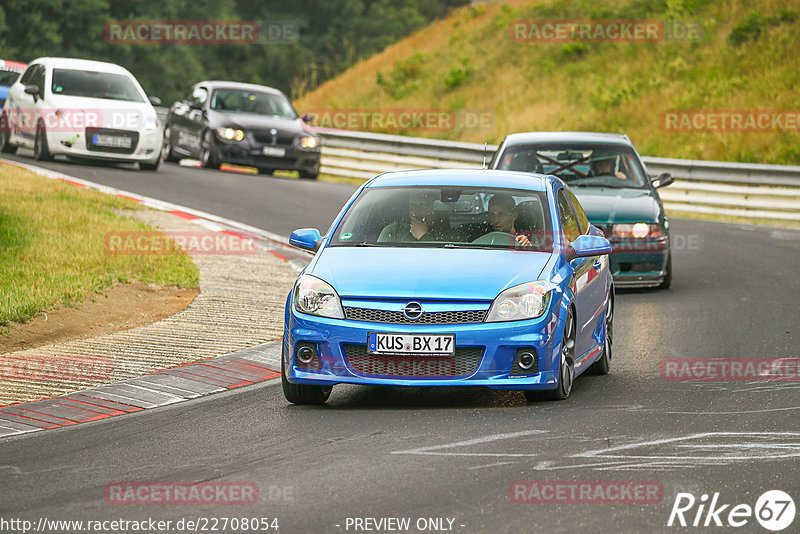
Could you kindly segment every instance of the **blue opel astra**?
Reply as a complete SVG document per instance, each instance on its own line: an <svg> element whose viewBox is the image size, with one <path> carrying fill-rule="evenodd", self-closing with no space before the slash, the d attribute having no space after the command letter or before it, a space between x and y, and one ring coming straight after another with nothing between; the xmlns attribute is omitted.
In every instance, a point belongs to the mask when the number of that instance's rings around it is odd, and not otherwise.
<svg viewBox="0 0 800 534"><path fill-rule="evenodd" d="M385 173L366 182L345 205L324 237L315 229L301 229L291 233L290 244L316 254L297 280L287 300L282 355L282 384L287 401L298 404L320 404L326 402L335 383L405 386L476 386L524 391L527 399L565 399L570 394L574 378L585 371L606 375L611 359L614 289L609 267L610 242L589 222L578 200L561 179L553 176L498 170L428 170Z"/></svg>

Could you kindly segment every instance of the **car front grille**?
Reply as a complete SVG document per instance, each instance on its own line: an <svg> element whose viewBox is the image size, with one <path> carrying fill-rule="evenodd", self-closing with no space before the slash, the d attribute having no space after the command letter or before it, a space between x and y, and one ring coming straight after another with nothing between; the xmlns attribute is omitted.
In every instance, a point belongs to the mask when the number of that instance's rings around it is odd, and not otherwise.
<svg viewBox="0 0 800 534"><path fill-rule="evenodd" d="M270 145L291 146L295 140L295 135L291 133L278 131L274 137L270 132L270 130L253 130L252 134L257 142Z"/></svg>
<svg viewBox="0 0 800 534"><path fill-rule="evenodd" d="M483 322L487 312L483 310L453 311L445 312L424 312L418 319L409 319L401 312L380 310L352 307L344 307L344 311L346 319L368 322L375 322L395 324L452 324L475 323Z"/></svg>
<svg viewBox="0 0 800 534"><path fill-rule="evenodd" d="M483 352L483 347L466 347L456 348L454 356L415 355L401 356L369 354L365 345L345 344L343 348L348 365L357 375L425 378L456 377L467 376L476 370L481 360Z"/></svg>

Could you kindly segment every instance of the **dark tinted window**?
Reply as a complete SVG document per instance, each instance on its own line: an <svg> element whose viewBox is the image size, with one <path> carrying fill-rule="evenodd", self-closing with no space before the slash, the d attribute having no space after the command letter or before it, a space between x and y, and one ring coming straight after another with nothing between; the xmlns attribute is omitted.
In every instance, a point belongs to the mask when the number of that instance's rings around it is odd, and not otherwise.
<svg viewBox="0 0 800 534"><path fill-rule="evenodd" d="M565 193L564 189L560 189L558 193L558 201L559 215L563 232L567 240L571 242L575 240L581 234L576 217L572 209Z"/></svg>
<svg viewBox="0 0 800 534"><path fill-rule="evenodd" d="M580 230L581 234L587 233L589 225L588 219L583 209L578 200L572 192L568 190L568 193L572 201L573 206L577 215Z"/></svg>
<svg viewBox="0 0 800 534"><path fill-rule="evenodd" d="M31 83L31 79L35 70L39 65L30 65L26 70L20 80L21 84L27 85Z"/></svg>
<svg viewBox="0 0 800 534"><path fill-rule="evenodd" d="M52 94L71 96L86 97L113 100L137 102L144 102L143 98L130 78L126 75L102 72L87 71L67 69L53 69Z"/></svg>
<svg viewBox="0 0 800 534"><path fill-rule="evenodd" d="M9 86L13 85L20 76L20 72L14 71L0 70L0 85Z"/></svg>

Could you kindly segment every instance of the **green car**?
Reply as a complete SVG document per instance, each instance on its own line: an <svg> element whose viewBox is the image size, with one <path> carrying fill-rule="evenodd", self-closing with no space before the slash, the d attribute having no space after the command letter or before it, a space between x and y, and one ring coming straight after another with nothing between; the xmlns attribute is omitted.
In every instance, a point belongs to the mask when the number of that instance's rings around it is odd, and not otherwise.
<svg viewBox="0 0 800 534"><path fill-rule="evenodd" d="M531 132L511 134L506 137L493 157L489 168L555 175L568 184L585 210L589 222L602 230L612 243L611 270L616 288L643 287L670 288L672 277L672 268L668 219L656 189L674 182L674 178L666 172L651 180L639 155L628 137L624 135L586 132Z"/></svg>

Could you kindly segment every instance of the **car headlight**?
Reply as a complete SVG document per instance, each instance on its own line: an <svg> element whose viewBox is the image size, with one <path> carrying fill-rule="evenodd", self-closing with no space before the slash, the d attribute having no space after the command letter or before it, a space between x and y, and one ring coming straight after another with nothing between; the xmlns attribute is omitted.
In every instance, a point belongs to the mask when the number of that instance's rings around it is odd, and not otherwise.
<svg viewBox="0 0 800 534"><path fill-rule="evenodd" d="M522 320L540 317L546 310L550 300L552 292L550 284L544 281L536 281L514 286L500 293L493 303L486 317L485 322L496 322Z"/></svg>
<svg viewBox="0 0 800 534"><path fill-rule="evenodd" d="M300 138L300 148L315 148L318 144L318 138L311 136L305 136Z"/></svg>
<svg viewBox="0 0 800 534"><path fill-rule="evenodd" d="M611 237L619 239L638 239L663 237L664 235L659 224L641 223L636 223L634 224L614 224L612 227L612 233Z"/></svg>
<svg viewBox="0 0 800 534"><path fill-rule="evenodd" d="M144 123L144 127L145 131L152 131L157 129L159 125L158 120L156 117L149 117L145 119Z"/></svg>
<svg viewBox="0 0 800 534"><path fill-rule="evenodd" d="M217 135L222 139L228 140L241 141L244 139L245 135L244 131L239 129L229 128L218 128L217 131Z"/></svg>
<svg viewBox="0 0 800 534"><path fill-rule="evenodd" d="M315 277L308 275L301 276L296 285L294 295L294 301L295 309L300 312L324 317L336 318L343 319L344 315L340 300L334 289L327 283Z"/></svg>

